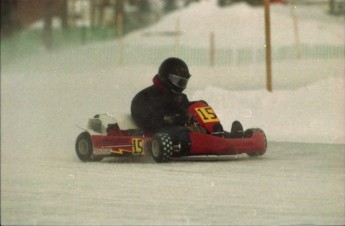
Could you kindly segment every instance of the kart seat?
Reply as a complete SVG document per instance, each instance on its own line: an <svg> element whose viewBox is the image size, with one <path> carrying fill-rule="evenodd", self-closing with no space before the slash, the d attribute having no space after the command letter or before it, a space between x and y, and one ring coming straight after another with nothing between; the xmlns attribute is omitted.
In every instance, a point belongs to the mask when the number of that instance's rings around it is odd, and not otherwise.
<svg viewBox="0 0 345 226"><path fill-rule="evenodd" d="M135 123L130 114L115 114L113 117L115 118L121 130L134 129L139 127L135 124Z"/></svg>

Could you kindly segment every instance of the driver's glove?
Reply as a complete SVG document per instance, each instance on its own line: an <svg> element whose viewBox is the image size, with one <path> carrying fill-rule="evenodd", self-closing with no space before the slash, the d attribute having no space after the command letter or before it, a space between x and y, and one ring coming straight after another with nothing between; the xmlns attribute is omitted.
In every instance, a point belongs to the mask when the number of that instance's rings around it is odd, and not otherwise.
<svg viewBox="0 0 345 226"><path fill-rule="evenodd" d="M166 125L184 125L186 124L188 120L188 116L180 114L171 114L169 115L165 115L164 118L163 118Z"/></svg>

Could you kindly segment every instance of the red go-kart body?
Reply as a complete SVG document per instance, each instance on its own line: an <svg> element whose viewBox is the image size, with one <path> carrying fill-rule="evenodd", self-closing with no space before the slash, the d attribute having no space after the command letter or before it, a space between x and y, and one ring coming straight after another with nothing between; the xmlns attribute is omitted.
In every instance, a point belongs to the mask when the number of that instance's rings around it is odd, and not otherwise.
<svg viewBox="0 0 345 226"><path fill-rule="evenodd" d="M192 147L190 155L234 155L241 154L245 153L251 156L259 156L264 154L266 150L267 145L265 135L262 130L258 129L249 130L247 131L252 131L251 137L245 138L232 138L226 139L222 137L216 137L205 134L201 134L193 132L190 134L192 142Z"/></svg>
<svg viewBox="0 0 345 226"><path fill-rule="evenodd" d="M76 153L80 160L85 161L99 161L105 157L118 156L136 156L151 155L156 162L166 162L178 157L184 156L207 155L236 155L245 153L251 156L260 156L264 154L267 147L267 143L265 133L260 129L248 129L242 133L242 136L233 138L227 137L221 133L213 133L212 130L219 120L212 108L203 102L197 102L190 106L189 110L193 123L182 127L165 128L155 134L144 134L138 129L120 129L118 124L115 119L114 115L107 114L97 115L89 121L87 128L78 137L76 143Z"/></svg>

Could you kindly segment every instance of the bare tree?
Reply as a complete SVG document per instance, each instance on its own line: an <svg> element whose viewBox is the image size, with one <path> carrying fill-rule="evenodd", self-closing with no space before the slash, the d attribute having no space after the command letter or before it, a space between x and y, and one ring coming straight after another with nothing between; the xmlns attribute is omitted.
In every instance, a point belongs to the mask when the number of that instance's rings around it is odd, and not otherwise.
<svg viewBox="0 0 345 226"><path fill-rule="evenodd" d="M5 36L10 35L15 31L20 28L20 24L15 15L15 11L17 6L17 1L15 0L1 0L1 26L0 28L1 32L1 36Z"/></svg>
<svg viewBox="0 0 345 226"><path fill-rule="evenodd" d="M43 36L43 40L44 44L47 49L51 49L52 47L52 13L53 15L52 7L52 0L45 0L45 16L44 23Z"/></svg>
<svg viewBox="0 0 345 226"><path fill-rule="evenodd" d="M335 13L335 4L334 0L329 0L329 5L330 13L333 14Z"/></svg>
<svg viewBox="0 0 345 226"><path fill-rule="evenodd" d="M123 20L125 16L124 11L124 0L116 0L115 2L114 9L114 13L115 11L114 15L115 19L114 17L115 24L119 24L118 23L119 16L122 17L122 21Z"/></svg>
<svg viewBox="0 0 345 226"><path fill-rule="evenodd" d="M164 8L165 11L168 12L175 10L177 8L177 4L176 0L166 0Z"/></svg>
<svg viewBox="0 0 345 226"><path fill-rule="evenodd" d="M62 0L61 7L61 24L63 29L67 29L69 27L68 20L68 0Z"/></svg>

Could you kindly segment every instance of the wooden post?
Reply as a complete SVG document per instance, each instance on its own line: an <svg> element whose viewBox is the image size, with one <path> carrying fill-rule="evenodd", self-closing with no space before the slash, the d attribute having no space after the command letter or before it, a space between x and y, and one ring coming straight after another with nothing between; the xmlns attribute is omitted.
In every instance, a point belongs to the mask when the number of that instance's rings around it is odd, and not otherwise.
<svg viewBox="0 0 345 226"><path fill-rule="evenodd" d="M296 6L294 0L292 0L291 2L290 0L291 14L293 22L294 33L295 43L295 50L296 56L299 60L301 56L300 45L300 41L298 25L297 17L294 9L295 9Z"/></svg>
<svg viewBox="0 0 345 226"><path fill-rule="evenodd" d="M272 92L272 71L271 54L271 50L270 23L270 9L269 0L264 0L264 5L265 25L265 35L266 59L266 89L270 92Z"/></svg>
<svg viewBox="0 0 345 226"><path fill-rule="evenodd" d="M215 36L214 32L211 32L210 35L210 66L214 66L215 64Z"/></svg>
<svg viewBox="0 0 345 226"><path fill-rule="evenodd" d="M124 62L124 51L123 34L123 16L120 12L117 16L117 23L118 35L118 39L119 55L119 63L121 66Z"/></svg>

